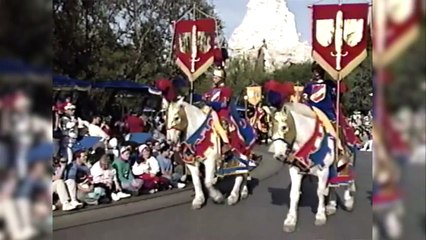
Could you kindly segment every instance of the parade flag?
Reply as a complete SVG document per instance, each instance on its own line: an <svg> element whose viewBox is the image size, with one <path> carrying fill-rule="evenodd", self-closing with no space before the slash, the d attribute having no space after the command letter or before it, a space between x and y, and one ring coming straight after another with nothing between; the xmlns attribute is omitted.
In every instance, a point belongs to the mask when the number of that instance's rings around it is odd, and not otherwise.
<svg viewBox="0 0 426 240"><path fill-rule="evenodd" d="M252 86L250 87L246 87L247 100L251 105L255 106L261 102L262 98L262 87L260 86Z"/></svg>
<svg viewBox="0 0 426 240"><path fill-rule="evenodd" d="M336 80L341 80L357 67L367 56L369 3L359 3L361 4L323 5L313 5L312 44L312 54L315 61L330 74L331 77Z"/></svg>
<svg viewBox="0 0 426 240"><path fill-rule="evenodd" d="M216 33L216 20L207 18L206 19L190 20L181 20L176 22L174 28L174 40L173 45L176 58L176 63L182 71L183 71L190 81L194 81L206 71L214 62L217 52L215 43Z"/></svg>
<svg viewBox="0 0 426 240"><path fill-rule="evenodd" d="M420 0L373 0L373 18L372 22L373 54L373 62L376 67L384 67L390 63L395 59L411 44L415 41L418 36L420 31L421 13L422 6Z"/></svg>

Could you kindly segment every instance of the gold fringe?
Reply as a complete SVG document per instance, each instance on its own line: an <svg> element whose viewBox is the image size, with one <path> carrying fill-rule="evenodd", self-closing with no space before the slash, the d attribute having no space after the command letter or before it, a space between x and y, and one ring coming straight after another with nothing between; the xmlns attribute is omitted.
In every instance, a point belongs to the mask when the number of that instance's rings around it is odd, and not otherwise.
<svg viewBox="0 0 426 240"><path fill-rule="evenodd" d="M340 71L335 70L335 68L329 64L324 60L320 54L315 51L313 51L313 56L314 60L324 68L331 77L337 81L341 80L352 72L367 56L367 51L365 48L364 51L355 58L344 68Z"/></svg>
<svg viewBox="0 0 426 240"><path fill-rule="evenodd" d="M316 62L334 79L337 80L339 80L339 72L335 70L332 66L328 64L326 60L324 60L322 56L314 50L313 53L313 57Z"/></svg>
<svg viewBox="0 0 426 240"><path fill-rule="evenodd" d="M182 61L178 58L176 59L176 63L178 66L184 73L189 79L190 81L194 81L192 79L192 75L190 71Z"/></svg>
<svg viewBox="0 0 426 240"><path fill-rule="evenodd" d="M388 48L384 53L380 54L373 52L373 65L377 67L385 67L391 63L393 61L405 50L415 41L419 34L420 30L420 26L418 25L414 25L402 36L390 46Z"/></svg>
<svg viewBox="0 0 426 240"><path fill-rule="evenodd" d="M364 51L355 58L344 68L340 71L340 79L342 79L346 77L348 75L358 66L362 63L367 56L367 51L365 48Z"/></svg>
<svg viewBox="0 0 426 240"><path fill-rule="evenodd" d="M182 61L178 58L176 59L176 63L188 78L191 82L195 81L198 77L202 75L214 62L214 57L211 57L202 65L198 68L198 70L193 73L190 72L190 71Z"/></svg>
<svg viewBox="0 0 426 240"><path fill-rule="evenodd" d="M214 57L209 58L203 65L201 65L198 69L198 70L193 73L193 79L194 81L199 77L205 72L206 72L209 67L214 63Z"/></svg>

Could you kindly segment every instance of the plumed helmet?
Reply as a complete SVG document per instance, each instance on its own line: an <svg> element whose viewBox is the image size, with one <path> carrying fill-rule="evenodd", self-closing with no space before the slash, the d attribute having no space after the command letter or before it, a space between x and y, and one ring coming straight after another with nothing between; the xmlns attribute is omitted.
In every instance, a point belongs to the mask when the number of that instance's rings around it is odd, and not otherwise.
<svg viewBox="0 0 426 240"><path fill-rule="evenodd" d="M214 76L219 77L223 79L227 78L226 77L226 71L225 73L224 69L220 68L216 68L215 70L214 68L213 75Z"/></svg>

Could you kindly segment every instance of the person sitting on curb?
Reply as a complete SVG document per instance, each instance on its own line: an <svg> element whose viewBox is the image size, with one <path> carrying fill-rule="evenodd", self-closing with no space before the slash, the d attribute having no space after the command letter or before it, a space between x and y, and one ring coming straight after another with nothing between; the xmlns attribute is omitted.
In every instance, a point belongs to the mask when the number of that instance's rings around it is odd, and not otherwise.
<svg viewBox="0 0 426 240"><path fill-rule="evenodd" d="M110 161L108 160L107 155L103 155L100 160L95 163L90 170L93 178L94 187L96 191L104 191L106 196L110 200L117 201L121 199L130 197L131 195L123 192L117 178L115 169L111 167ZM117 190L117 192L114 191Z"/></svg>
<svg viewBox="0 0 426 240"><path fill-rule="evenodd" d="M139 153L140 153L138 161L135 162L132 168L133 174L139 178L144 180L144 190L146 190L151 194L156 192L162 189L169 189L170 184L169 180L163 177L159 177L160 173L160 168L157 160L152 154L152 150L146 145L144 144L139 147Z"/></svg>
<svg viewBox="0 0 426 240"><path fill-rule="evenodd" d="M115 169L117 178L119 182L121 189L130 193L133 195L138 196L143 184L144 183L142 179L138 179L134 177L131 171L131 167L129 162L130 154L130 147L126 146L122 146L120 150L120 156L113 161L112 166Z"/></svg>
<svg viewBox="0 0 426 240"><path fill-rule="evenodd" d="M94 192L94 188L91 176L85 172L81 171L79 171L76 176L77 188L77 197L79 201L88 205L98 205L99 201L98 200L102 197L103 197L102 193L98 193L98 194Z"/></svg>
<svg viewBox="0 0 426 240"><path fill-rule="evenodd" d="M77 192L78 188L77 184L78 180L77 175L80 172L84 173L89 176L90 176L90 171L88 167L86 166L87 158L87 154L85 151L81 150L74 153L74 157L75 161L68 165L65 171L64 177L69 193L71 200L71 204L78 207L82 206L83 204L77 200Z"/></svg>
<svg viewBox="0 0 426 240"><path fill-rule="evenodd" d="M59 197L59 201L61 204L63 212L64 211L69 211L74 209L78 206L71 204L70 199L68 192L67 186L62 178L63 177L63 173L66 167L66 158L61 161L54 159L53 164L53 168L54 174L52 177L52 182L51 186L52 194L55 193ZM56 205L52 205L52 210L55 211L56 209Z"/></svg>
<svg viewBox="0 0 426 240"><path fill-rule="evenodd" d="M172 154L173 154L170 150L170 146L166 143L161 143L160 146L159 153L157 157L156 157L160 166L161 176L166 178L170 181L173 186L179 188L179 189L183 188L187 185L185 184L180 182L182 175L178 173L174 173L173 170L173 164L171 160Z"/></svg>

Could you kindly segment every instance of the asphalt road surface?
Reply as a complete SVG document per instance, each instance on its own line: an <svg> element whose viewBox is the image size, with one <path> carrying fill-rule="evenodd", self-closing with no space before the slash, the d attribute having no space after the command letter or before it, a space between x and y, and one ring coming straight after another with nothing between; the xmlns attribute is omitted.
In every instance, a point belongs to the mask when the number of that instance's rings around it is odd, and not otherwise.
<svg viewBox="0 0 426 240"><path fill-rule="evenodd" d="M371 239L372 212L369 194L371 187L371 153L364 153L360 152L356 167L357 173L357 188L355 208L353 212L346 212L339 208L337 214L329 217L326 225L320 227L314 226L314 218L317 202L315 186L309 179L305 179L303 185L303 193L299 203L299 216L297 230L293 233L286 233L282 231L283 221L287 212L289 203L289 185L290 181L287 168L283 167L279 173L253 186L252 195L235 206L215 205L210 200L202 210L190 210L190 204L185 204L142 214L136 214L99 222L87 224L55 231L53 235L54 239L104 239L124 239L128 240L135 239L176 240L180 239L199 240L215 240L230 239L235 240L286 239L315 240L320 239L335 240L352 240Z"/></svg>

